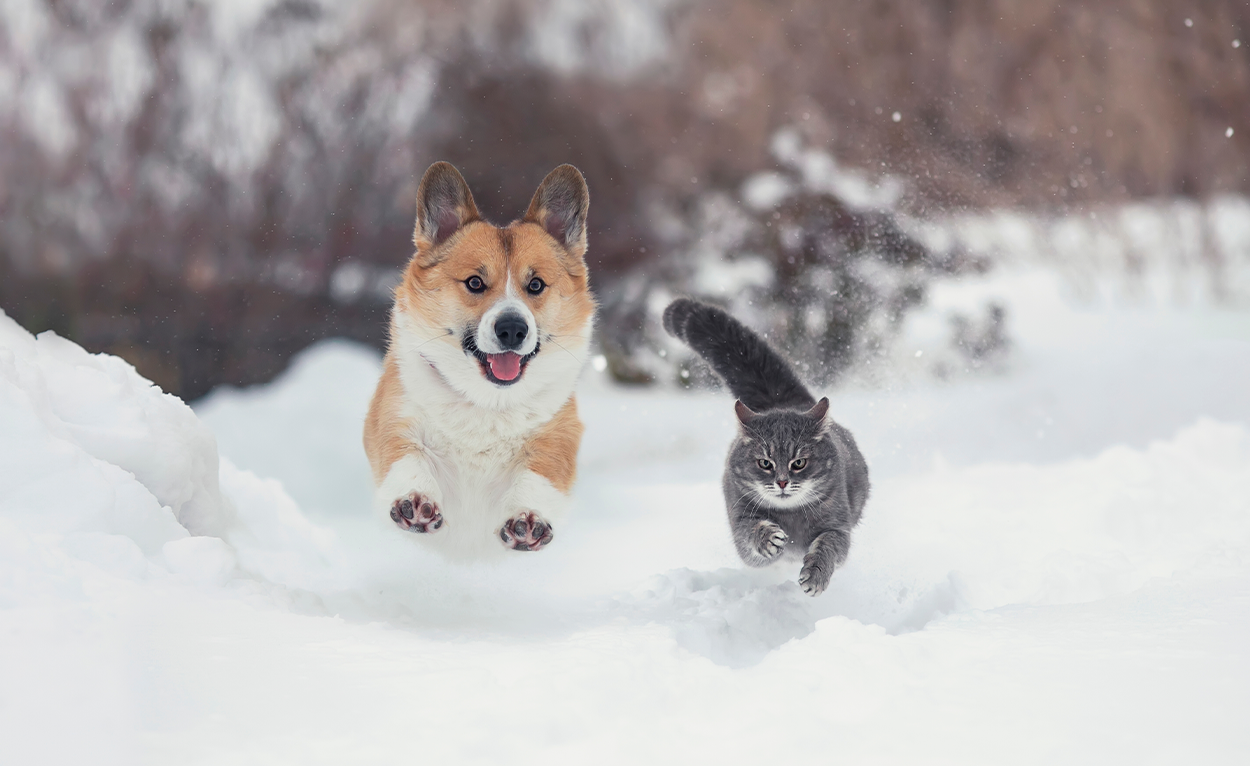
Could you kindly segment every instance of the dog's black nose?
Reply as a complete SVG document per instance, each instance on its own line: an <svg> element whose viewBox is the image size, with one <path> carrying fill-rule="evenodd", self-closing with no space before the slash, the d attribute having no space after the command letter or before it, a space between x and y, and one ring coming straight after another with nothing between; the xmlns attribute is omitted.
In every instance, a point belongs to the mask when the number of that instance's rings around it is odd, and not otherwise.
<svg viewBox="0 0 1250 766"><path fill-rule="evenodd" d="M521 346L528 334L528 324L522 316L516 313L507 313L498 317L495 322L495 334L502 348L506 350L514 350Z"/></svg>

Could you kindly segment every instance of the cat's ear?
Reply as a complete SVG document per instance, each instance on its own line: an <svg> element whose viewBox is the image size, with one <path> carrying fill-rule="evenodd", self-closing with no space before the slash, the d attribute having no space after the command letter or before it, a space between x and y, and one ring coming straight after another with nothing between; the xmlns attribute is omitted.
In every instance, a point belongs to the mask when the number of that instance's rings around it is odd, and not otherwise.
<svg viewBox="0 0 1250 766"><path fill-rule="evenodd" d="M480 218L479 213L468 186L463 177L449 162L436 162L426 170L419 187L417 197L417 220L413 239L423 266L429 266L438 260L433 251L465 225Z"/></svg>
<svg viewBox="0 0 1250 766"><path fill-rule="evenodd" d="M830 402L827 397L823 397L809 410L805 414L806 417L819 422L823 422L828 412Z"/></svg>
<svg viewBox="0 0 1250 766"><path fill-rule="evenodd" d="M756 418L758 414L745 405L741 400L737 400L734 406L736 415L739 421L743 425L747 425Z"/></svg>

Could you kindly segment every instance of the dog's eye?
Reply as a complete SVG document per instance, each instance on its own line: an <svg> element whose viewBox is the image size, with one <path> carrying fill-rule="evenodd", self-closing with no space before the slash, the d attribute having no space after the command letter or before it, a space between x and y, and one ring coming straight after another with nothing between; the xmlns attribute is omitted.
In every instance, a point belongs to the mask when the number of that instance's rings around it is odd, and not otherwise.
<svg viewBox="0 0 1250 766"><path fill-rule="evenodd" d="M538 295L545 289L546 285L543 280L535 276L528 284L527 287L528 292L532 295Z"/></svg>
<svg viewBox="0 0 1250 766"><path fill-rule="evenodd" d="M804 469L807 463L807 459L803 458L793 460L790 464L790 469L796 472L800 471Z"/></svg>
<svg viewBox="0 0 1250 766"><path fill-rule="evenodd" d="M760 468L766 471L771 471L773 467L772 462L766 459L761 459L756 462Z"/></svg>
<svg viewBox="0 0 1250 766"><path fill-rule="evenodd" d="M478 276L475 275L468 278L465 282L466 288L473 293L480 293L485 291L486 285L482 279Z"/></svg>

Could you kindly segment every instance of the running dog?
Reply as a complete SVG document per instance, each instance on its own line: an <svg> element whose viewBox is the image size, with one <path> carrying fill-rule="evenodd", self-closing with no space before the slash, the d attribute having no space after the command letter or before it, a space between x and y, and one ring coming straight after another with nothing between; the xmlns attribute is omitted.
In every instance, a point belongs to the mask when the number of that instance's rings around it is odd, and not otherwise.
<svg viewBox="0 0 1250 766"><path fill-rule="evenodd" d="M586 269L588 190L582 174L570 164L557 167L541 182L523 218L500 228L482 219L463 176L450 164L438 161L425 172L418 191L415 251L396 290L383 371L365 421L364 442L376 486L375 505L388 522L455 559L476 559L504 550L539 551L551 542L573 486L582 431L573 391L588 353L595 311Z"/></svg>

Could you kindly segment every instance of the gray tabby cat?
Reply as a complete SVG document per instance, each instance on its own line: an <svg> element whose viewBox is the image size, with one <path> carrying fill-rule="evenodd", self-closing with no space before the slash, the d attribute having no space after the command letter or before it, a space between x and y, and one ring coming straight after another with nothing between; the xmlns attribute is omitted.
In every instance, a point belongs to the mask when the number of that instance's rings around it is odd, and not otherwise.
<svg viewBox="0 0 1250 766"><path fill-rule="evenodd" d="M723 486L730 526L740 556L747 565L760 568L781 559L802 559L798 582L806 593L815 596L825 591L834 570L846 560L851 541L851 531L858 522L869 493L868 468L850 432L828 417L829 399L816 401L791 368L765 341L722 310L690 299L678 299L667 307L663 319L666 330L701 355L738 398L734 408L741 427L727 457Z"/></svg>

